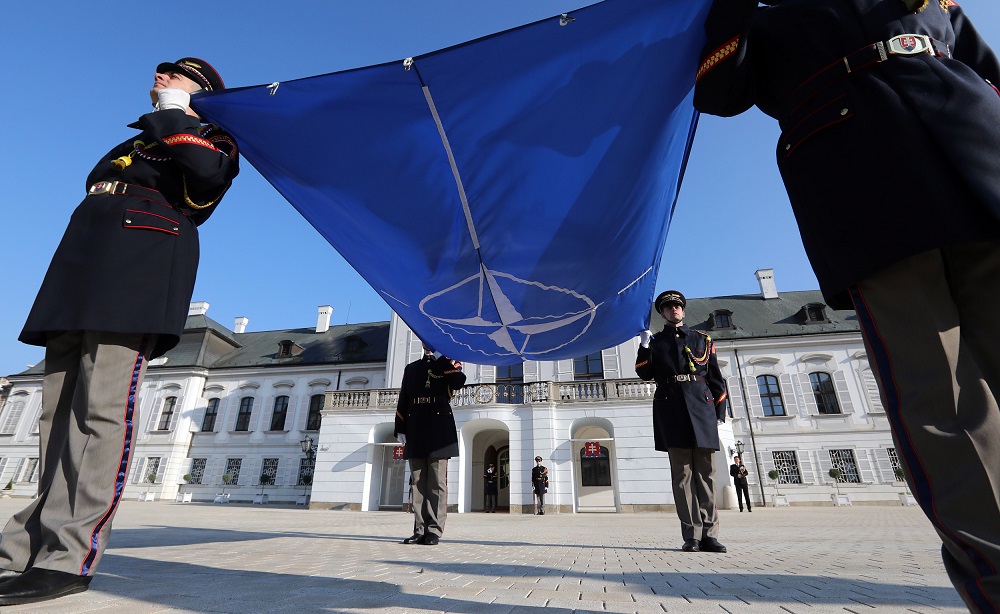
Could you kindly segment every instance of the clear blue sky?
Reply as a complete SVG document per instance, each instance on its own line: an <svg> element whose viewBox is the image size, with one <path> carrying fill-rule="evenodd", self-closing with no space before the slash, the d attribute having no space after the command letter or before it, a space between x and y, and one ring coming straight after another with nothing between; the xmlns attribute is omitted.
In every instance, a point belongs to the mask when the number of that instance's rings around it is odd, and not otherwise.
<svg viewBox="0 0 1000 614"><path fill-rule="evenodd" d="M135 132L125 125L149 109L148 93L155 64L188 56L202 57L217 66L228 86L258 85L396 60L424 53L584 6L588 0L391 0L261 1L184 3L55 1L7 3L0 25L0 64L7 83L0 95L0 116L5 118L0 163L2 251L0 305L0 375L15 373L42 359L43 349L20 344L16 339L69 217L83 196L85 178L100 155ZM734 119L702 118L666 247L657 288L677 287L693 298L757 292L754 270L774 267L779 291L816 289L774 160L777 123L754 110ZM389 307L287 203L247 164L217 213L201 228L202 256L194 299L210 302L209 316L230 327L236 316L250 317L250 331L314 326L318 304L334 306L333 324L389 319ZM1000 48L1000 4L995 0L959 0L986 39ZM305 142L304 147L324 148L324 142Z"/></svg>

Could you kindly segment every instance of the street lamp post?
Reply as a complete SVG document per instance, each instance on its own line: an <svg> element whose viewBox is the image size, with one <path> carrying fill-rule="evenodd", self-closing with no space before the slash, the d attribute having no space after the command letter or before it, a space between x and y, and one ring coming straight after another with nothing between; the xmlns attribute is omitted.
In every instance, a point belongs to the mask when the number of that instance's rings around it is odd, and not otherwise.
<svg viewBox="0 0 1000 614"><path fill-rule="evenodd" d="M306 456L306 462L302 472L301 479L305 488L304 487L303 499L306 498L308 489L311 485L315 469L315 462L317 447L312 437L307 435L300 442L301 449Z"/></svg>

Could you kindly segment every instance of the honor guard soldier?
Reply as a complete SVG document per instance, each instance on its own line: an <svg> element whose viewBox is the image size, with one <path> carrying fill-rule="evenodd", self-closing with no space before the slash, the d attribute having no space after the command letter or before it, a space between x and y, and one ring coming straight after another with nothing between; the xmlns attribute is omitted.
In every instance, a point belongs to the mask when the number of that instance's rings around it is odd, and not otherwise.
<svg viewBox="0 0 1000 614"><path fill-rule="evenodd" d="M745 499L747 511L752 512L751 502L748 488L747 469L739 456L734 456L733 462L730 466L730 474L733 479L739 506L739 511L743 512Z"/></svg>
<svg viewBox="0 0 1000 614"><path fill-rule="evenodd" d="M545 495L549 486L548 469L542 464L542 456L535 456L536 466L532 468L531 474L531 478L533 494L536 504L536 515L544 515Z"/></svg>
<svg viewBox="0 0 1000 614"><path fill-rule="evenodd" d="M237 146L232 137L215 126L203 125L190 103L191 93L224 89L223 80L210 64L194 57L157 65L150 95L155 109L129 125L141 132L111 149L94 167L85 184L86 196L72 215L19 338L26 343L45 347L38 495L27 508L11 517L0 538L0 605L32 603L86 590L100 561L125 484L134 443L134 425L140 424L136 395L149 360L160 356L179 343L195 284L199 247L197 227L210 217L238 173Z"/></svg>
<svg viewBox="0 0 1000 614"><path fill-rule="evenodd" d="M1000 301L1000 113L1000 60L954 0L761 0L714 0L705 23L706 42L696 74L695 106L704 113L732 117L754 106L778 120L782 132L777 145L777 161L808 255L828 305L836 309L855 308L866 344L867 360L876 376L903 469L918 502L944 542L943 558L951 580L971 611L1000 613L1000 470L996 447L982 443L1000 441L1000 334L995 310Z"/></svg>
<svg viewBox="0 0 1000 614"><path fill-rule="evenodd" d="M683 540L682 551L726 552L726 547L718 541L719 526L715 495L715 472L714 454L720 447L718 424L724 423L727 394L711 338L706 334L683 325L686 299L679 291L671 290L659 294L655 302L655 309L666 322L662 331L654 336L647 330L642 333L636 363L637 374L645 381L655 380L656 386L653 403L653 427L655 449L669 453L673 494Z"/></svg>
<svg viewBox="0 0 1000 614"><path fill-rule="evenodd" d="M448 507L447 474L448 459L459 454L457 429L450 403L453 392L461 388L466 380L461 363L440 355L425 345L423 358L407 365L404 370L395 418L394 436L404 445L404 458L408 459L413 483L413 499L414 527L412 535L401 541L405 544L437 545L444 530Z"/></svg>
<svg viewBox="0 0 1000 614"><path fill-rule="evenodd" d="M490 463L483 476L484 480L484 486L486 503L485 508L486 513L496 513L498 493L498 475L494 463Z"/></svg>

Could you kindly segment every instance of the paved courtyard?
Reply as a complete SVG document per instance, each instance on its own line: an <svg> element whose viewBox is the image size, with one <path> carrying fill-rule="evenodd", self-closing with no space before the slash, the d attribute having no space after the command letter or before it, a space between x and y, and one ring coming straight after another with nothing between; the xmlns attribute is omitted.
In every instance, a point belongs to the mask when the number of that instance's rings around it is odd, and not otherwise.
<svg viewBox="0 0 1000 614"><path fill-rule="evenodd" d="M752 514L723 510L721 540L730 548L727 554L681 553L677 522L673 514L611 514L565 515L452 514L440 546L403 546L397 541L411 533L412 516L397 512L341 512L253 506L127 502L121 506L109 547L89 591L44 604L3 608L4 612L84 613L221 612L455 612L470 613L549 612L827 613L966 612L940 564L938 537L920 512L913 507L797 508L756 508ZM4 520L28 501L0 499L0 520Z"/></svg>

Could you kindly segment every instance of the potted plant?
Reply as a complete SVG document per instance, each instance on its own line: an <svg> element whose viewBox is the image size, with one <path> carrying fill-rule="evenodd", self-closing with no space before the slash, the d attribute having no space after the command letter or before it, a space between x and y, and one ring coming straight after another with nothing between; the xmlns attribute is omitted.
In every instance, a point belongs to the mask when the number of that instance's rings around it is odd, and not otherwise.
<svg viewBox="0 0 1000 614"><path fill-rule="evenodd" d="M900 467L895 467L894 472L897 481L904 482L906 489L904 492L899 493L901 504L905 506L910 505L916 505L916 501L909 488L909 485L905 483L905 475L903 471Z"/></svg>
<svg viewBox="0 0 1000 614"><path fill-rule="evenodd" d="M772 497L772 506L776 507L781 506L789 506L787 496L782 494L778 490L778 483L780 475L779 471L772 469L767 474L770 479L774 482L775 493Z"/></svg>
<svg viewBox="0 0 1000 614"><path fill-rule="evenodd" d="M192 500L193 493L187 492L183 492L183 486L191 483L193 476L189 473L182 476L182 481L180 484L176 498L176 502L191 502Z"/></svg>
<svg viewBox="0 0 1000 614"><path fill-rule="evenodd" d="M836 495L831 495L835 506L851 505L850 497L846 495L841 494L839 487L840 478L843 476L843 472L837 467L832 467L828 472L828 474L834 481L837 491Z"/></svg>
<svg viewBox="0 0 1000 614"><path fill-rule="evenodd" d="M226 494L226 486L232 481L233 477L231 473L225 473L222 477L222 493L215 497L214 502L222 504L229 502L229 495Z"/></svg>
<svg viewBox="0 0 1000 614"><path fill-rule="evenodd" d="M261 487L261 493L254 496L254 503L262 504L267 503L267 495L264 494L265 486L274 484L274 476L267 473L261 473L259 480L259 484Z"/></svg>
<svg viewBox="0 0 1000 614"><path fill-rule="evenodd" d="M4 488L0 491L0 495L4 498L8 498L13 491L13 483L11 479Z"/></svg>

